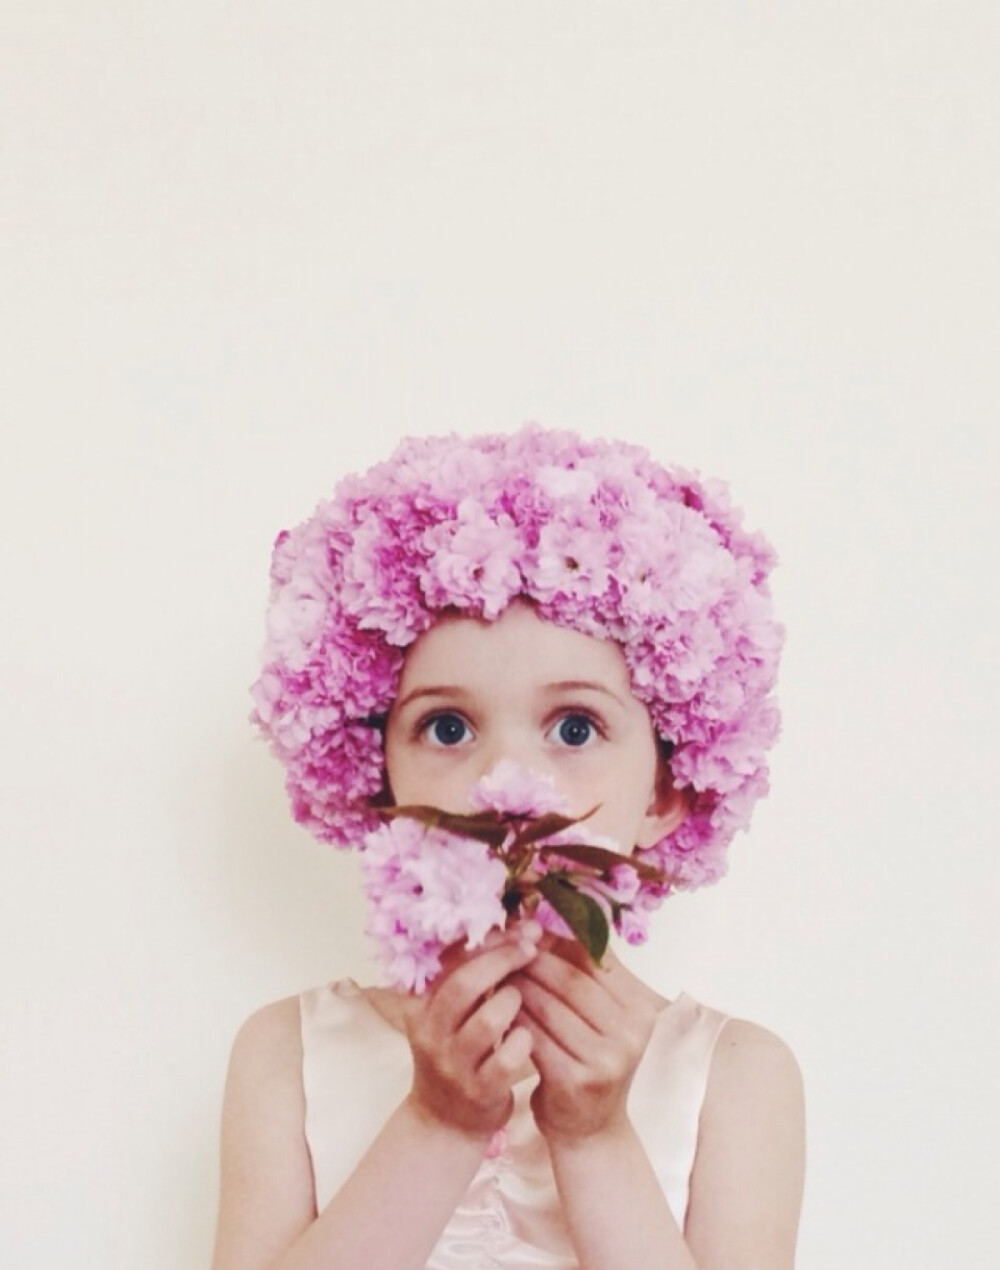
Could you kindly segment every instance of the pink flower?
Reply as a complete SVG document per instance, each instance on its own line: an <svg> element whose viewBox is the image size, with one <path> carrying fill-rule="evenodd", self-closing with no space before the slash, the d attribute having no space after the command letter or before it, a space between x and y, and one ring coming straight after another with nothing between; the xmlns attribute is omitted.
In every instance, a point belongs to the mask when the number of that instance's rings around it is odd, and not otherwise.
<svg viewBox="0 0 1000 1270"><path fill-rule="evenodd" d="M621 936L631 945L637 945L645 942L648 937L648 928L649 916L647 911L626 908L621 911L616 922L616 928Z"/></svg>
<svg viewBox="0 0 1000 1270"><path fill-rule="evenodd" d="M626 854L614 839L588 831L583 823L578 823L543 840L547 853L535 862L534 869L541 874L560 872L572 876L574 888L598 904L609 923L631 944L643 943L648 933L648 909L657 905L661 896L652 901L637 869L625 860L603 872L584 872L572 856L563 856L558 853L559 844L592 845L621 854ZM542 899L535 916L543 928L562 938L574 938L571 928L546 899Z"/></svg>
<svg viewBox="0 0 1000 1270"><path fill-rule="evenodd" d="M554 522L542 527L530 566L532 592L542 603L558 594L583 599L604 593L608 585L613 547L605 530L596 522L593 527Z"/></svg>
<svg viewBox="0 0 1000 1270"><path fill-rule="evenodd" d="M614 840L594 833L565 814L566 802L551 778L505 759L477 782L469 796L477 814L449 817L432 809L398 809L388 824L364 837L362 864L364 887L371 905L367 931L376 942L378 959L394 985L420 993L441 969L440 954L452 943L477 948L492 928L503 928L511 915L532 914L545 929L565 939L578 939L596 962L600 959L612 926L632 944L645 939L649 913L669 890L669 884L623 852Z"/></svg>
<svg viewBox="0 0 1000 1270"><path fill-rule="evenodd" d="M521 536L510 517L502 514L492 518L471 496L461 501L456 509L454 521L440 524L424 535L423 544L428 556L423 586L425 598L432 608L454 607L475 610L488 620L497 617L521 588L521 574L517 561L523 549Z"/></svg>
<svg viewBox="0 0 1000 1270"><path fill-rule="evenodd" d="M479 947L490 928L505 926L506 914L501 901L506 879L505 865L482 843L437 829L428 829L412 819L400 817L365 836L361 861L364 887L371 908L366 932L375 940L378 958L395 986L420 993L440 969L440 953L452 943L463 942L469 947Z"/></svg>
<svg viewBox="0 0 1000 1270"><path fill-rule="evenodd" d="M500 813L527 816L536 816L550 812L566 813L568 806L567 798L558 791L553 777L526 768L511 759L502 759L478 781L469 793L469 800L473 808L482 811L492 810Z"/></svg>
<svg viewBox="0 0 1000 1270"><path fill-rule="evenodd" d="M767 753L778 734L778 708L772 696L784 632L774 617L769 585L775 554L761 534L746 530L724 484L657 463L640 447L530 425L510 434L410 438L367 473L346 477L305 523L278 535L273 550L267 639L251 717L285 767L293 814L323 840L350 847L379 823L371 801L381 788L384 775L377 724L395 700L405 650L442 614L462 611L493 620L519 595L536 604L542 617L588 635L616 640L625 654L634 694L647 705L658 735L671 742L674 779L697 795L697 805L686 821L644 855L674 873L678 888L704 885L725 873L725 850L767 788ZM405 973L419 978L434 956L428 950Z"/></svg>

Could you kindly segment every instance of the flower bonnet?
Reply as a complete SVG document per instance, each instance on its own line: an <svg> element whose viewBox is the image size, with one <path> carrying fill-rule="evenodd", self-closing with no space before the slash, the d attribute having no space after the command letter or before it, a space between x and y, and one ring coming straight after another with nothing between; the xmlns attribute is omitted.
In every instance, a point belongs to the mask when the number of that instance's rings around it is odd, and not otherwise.
<svg viewBox="0 0 1000 1270"><path fill-rule="evenodd" d="M768 581L775 554L761 534L747 532L722 483L659 465L639 446L528 426L511 434L411 438L364 474L347 476L304 523L279 534L274 546L263 668L253 688L253 718L284 765L294 816L322 840L350 847L379 822L371 801L383 788L382 722L394 698L406 648L446 610L493 621L516 596L533 601L541 617L593 637L614 639L623 650L635 696L647 705L656 733L667 742L674 785L688 788L688 818L641 856L668 871L677 887L694 888L724 875L726 847L768 785L766 754L778 734L779 712L772 695L783 632L774 619Z"/></svg>

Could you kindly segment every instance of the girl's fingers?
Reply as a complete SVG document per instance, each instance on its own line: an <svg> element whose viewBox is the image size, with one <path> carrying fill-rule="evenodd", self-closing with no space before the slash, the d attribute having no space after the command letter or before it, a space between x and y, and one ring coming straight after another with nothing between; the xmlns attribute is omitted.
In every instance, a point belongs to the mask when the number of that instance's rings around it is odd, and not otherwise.
<svg viewBox="0 0 1000 1270"><path fill-rule="evenodd" d="M529 1027L519 1024L509 1030L500 1043L483 1061L477 1071L481 1081L488 1085L495 1083L505 1086L510 1085L533 1051L533 1037Z"/></svg>
<svg viewBox="0 0 1000 1270"><path fill-rule="evenodd" d="M602 1037L602 1033L564 1001L528 976L522 976L518 982L522 1003L522 1014L567 1054L584 1063Z"/></svg>
<svg viewBox="0 0 1000 1270"><path fill-rule="evenodd" d="M657 1010L659 998L643 982L630 972L610 949L606 950L600 967L595 967L583 947L574 941L560 940L552 948L552 956L575 969L598 990L596 995L590 992L589 998L597 1009L601 1008L599 1002L607 1004L609 999L626 1012ZM568 983L573 976L565 976L563 982Z"/></svg>
<svg viewBox="0 0 1000 1270"><path fill-rule="evenodd" d="M486 1056L494 1052L501 1043L518 1014L522 1003L521 993L513 985L508 984L498 988L495 993L482 1002L463 1023L457 1034L457 1039L474 1066L479 1066Z"/></svg>
<svg viewBox="0 0 1000 1270"><path fill-rule="evenodd" d="M458 1031L475 1009L479 1000L510 975L527 966L537 953L537 948L530 939L506 936L500 943L473 954L447 974L433 991L430 1009L435 1015L437 1024L447 1034Z"/></svg>
<svg viewBox="0 0 1000 1270"><path fill-rule="evenodd" d="M539 985L568 1006L595 1031L607 1034L615 1028L619 1020L620 1003L607 992L602 982L595 975L577 967L555 953L541 953L524 971L520 978Z"/></svg>
<svg viewBox="0 0 1000 1270"><path fill-rule="evenodd" d="M517 1027L511 1030L510 1037L519 1032L525 1032L530 1039L530 1054L533 1062L545 1081L552 1078L557 1082L568 1077L572 1069L577 1068L577 1060L564 1049L529 1015L522 1008Z"/></svg>

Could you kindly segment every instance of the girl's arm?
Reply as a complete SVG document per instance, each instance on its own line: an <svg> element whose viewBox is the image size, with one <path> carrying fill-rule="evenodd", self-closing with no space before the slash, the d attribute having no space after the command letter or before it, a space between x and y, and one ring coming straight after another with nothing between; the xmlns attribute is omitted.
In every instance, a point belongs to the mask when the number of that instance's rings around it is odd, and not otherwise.
<svg viewBox="0 0 1000 1270"><path fill-rule="evenodd" d="M805 1116L802 1077L794 1055L780 1037L748 1021L732 1019L725 1024L715 1049L699 1125L698 1147L691 1182L685 1235L700 1270L728 1270L732 1267L759 1267L763 1270L793 1270L805 1172Z"/></svg>
<svg viewBox="0 0 1000 1270"><path fill-rule="evenodd" d="M409 1003L408 1034L414 1057L414 1087L384 1126L347 1182L318 1216L315 1209L313 1176L303 1129L302 1051L297 997L259 1010L243 1027L234 1045L223 1106L220 1206L213 1270L334 1270L358 1266L368 1270L420 1270L479 1167L491 1133L508 1119L512 1103L511 1086L528 1053L531 1041L525 1029L511 1026L520 1008L519 992L501 981L528 963L536 950L531 943L507 936L481 952L454 957L430 993Z"/></svg>
<svg viewBox="0 0 1000 1270"><path fill-rule="evenodd" d="M635 1130L630 1123L580 1141L550 1142L554 1171L583 1270L641 1266L651 1270L793 1270L804 1171L804 1136L801 1077L793 1055L779 1038L750 1022L728 1020L715 1050L703 1109L684 1234L678 1227Z"/></svg>
<svg viewBox="0 0 1000 1270"><path fill-rule="evenodd" d="M715 1050L703 1108L685 1232L681 1233L627 1112L628 1087L652 1031L656 996L609 954L607 971L594 972L574 949L561 948L563 956L545 952L518 979L533 1040L533 1058L542 1076L532 1104L540 1128L548 1141L555 1177L581 1270L625 1270L636 1265L661 1270L791 1270L802 1188L804 1140L801 1082L794 1058L781 1041L763 1029L735 1019L727 1022Z"/></svg>

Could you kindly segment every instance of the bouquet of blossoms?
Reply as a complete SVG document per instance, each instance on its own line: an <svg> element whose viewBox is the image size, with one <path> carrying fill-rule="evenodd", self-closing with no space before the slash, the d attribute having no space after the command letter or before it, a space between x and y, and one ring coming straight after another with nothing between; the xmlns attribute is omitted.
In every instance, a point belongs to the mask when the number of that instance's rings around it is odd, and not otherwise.
<svg viewBox="0 0 1000 1270"><path fill-rule="evenodd" d="M472 814L452 814L430 806L405 806L382 809L389 821L364 837L361 857L364 887L371 907L367 930L377 944L377 956L394 986L420 994L441 969L440 954L450 945L461 941L469 948L479 947L491 929L504 927L509 918L532 917L554 934L580 941L595 964L600 964L612 927L633 944L646 939L648 912L668 890L672 880L662 871L622 853L615 841L586 832L581 826L589 814L574 819L566 814L566 802L552 781L505 759L477 783L471 792Z"/></svg>

